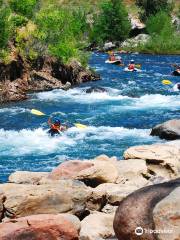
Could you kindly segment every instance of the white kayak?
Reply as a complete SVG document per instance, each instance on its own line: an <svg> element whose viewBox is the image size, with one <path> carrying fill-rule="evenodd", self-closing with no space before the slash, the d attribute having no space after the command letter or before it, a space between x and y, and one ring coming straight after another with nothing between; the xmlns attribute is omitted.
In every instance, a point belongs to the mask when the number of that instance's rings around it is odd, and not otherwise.
<svg viewBox="0 0 180 240"><path fill-rule="evenodd" d="M174 85L173 90L176 92L180 91L180 87L179 89L180 83L178 83Z"/></svg>
<svg viewBox="0 0 180 240"><path fill-rule="evenodd" d="M132 70L128 69L128 67L127 67L123 69L125 70L123 71L128 72L142 72L142 70L137 68L135 68Z"/></svg>
<svg viewBox="0 0 180 240"><path fill-rule="evenodd" d="M111 60L106 60L105 63L113 64L117 64L117 65L122 63L121 60L109 61Z"/></svg>

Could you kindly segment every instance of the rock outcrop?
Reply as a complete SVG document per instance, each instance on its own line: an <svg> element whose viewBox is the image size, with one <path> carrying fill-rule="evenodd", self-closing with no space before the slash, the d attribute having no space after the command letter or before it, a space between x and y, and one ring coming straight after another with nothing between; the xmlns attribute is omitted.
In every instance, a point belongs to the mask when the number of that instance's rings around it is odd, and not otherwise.
<svg viewBox="0 0 180 240"><path fill-rule="evenodd" d="M28 63L19 55L14 51L12 54L12 60L7 64L0 62L0 103L11 101L17 101L26 99L28 91L41 91L57 89L58 88L66 90L72 86L84 82L88 81L99 80L99 76L91 71L82 67L80 63L74 60L68 65L63 64L55 58L46 56L47 57L40 57L33 62Z"/></svg>
<svg viewBox="0 0 180 240"><path fill-rule="evenodd" d="M51 214L45 214L41 215L34 215L26 217L19 218L5 222L0 225L0 239L5 240L21 240L19 239L27 240L31 239L32 240L58 240L62 239L71 240L78 240L78 238L80 227L80 221L75 216L67 214L49 215Z"/></svg>
<svg viewBox="0 0 180 240"><path fill-rule="evenodd" d="M152 129L151 134L153 136L158 136L163 139L170 140L175 140L180 139L180 120L178 119L174 119L176 120L171 120L164 123L160 124L156 126Z"/></svg>
<svg viewBox="0 0 180 240"><path fill-rule="evenodd" d="M175 188L180 186L180 178L175 180L155 185L142 188L132 193L128 197L121 201L115 215L114 222L114 229L118 240L156 240L155 234L148 230L155 230L155 227L153 219L153 210L158 203L164 198L168 196Z"/></svg>
<svg viewBox="0 0 180 240"><path fill-rule="evenodd" d="M134 48L138 46L138 45L142 45L147 43L150 39L150 36L147 34L140 34L135 37L133 38L130 38L124 41L121 45L122 49L124 47L129 47L133 48L134 46Z"/></svg>

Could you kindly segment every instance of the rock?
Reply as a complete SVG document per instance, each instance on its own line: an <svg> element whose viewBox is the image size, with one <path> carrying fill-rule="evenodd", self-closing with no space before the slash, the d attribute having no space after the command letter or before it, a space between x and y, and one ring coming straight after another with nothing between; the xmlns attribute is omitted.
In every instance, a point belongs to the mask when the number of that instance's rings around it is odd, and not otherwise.
<svg viewBox="0 0 180 240"><path fill-rule="evenodd" d="M108 214L102 213L98 212L100 213L95 213L88 216L81 222L80 240L101 240L109 238L115 236L113 228L113 222L114 214Z"/></svg>
<svg viewBox="0 0 180 240"><path fill-rule="evenodd" d="M158 234L158 239L161 240L170 240L168 239L175 240L180 239L180 203L179 199L180 193L180 187L178 187L156 205L153 211L153 217L155 225L155 229L160 231L162 232Z"/></svg>
<svg viewBox="0 0 180 240"><path fill-rule="evenodd" d="M113 206L109 204L106 204L101 210L101 212L103 212L107 214L112 214L113 213L114 215L117 209L117 206Z"/></svg>
<svg viewBox="0 0 180 240"><path fill-rule="evenodd" d="M5 184L0 185L0 189L4 192L6 196L6 200L4 203L5 209L7 209L7 216L9 216L10 211L10 217L20 217L37 214L50 214L67 213L71 213L75 214L79 216L84 213L86 206L86 202L90 197L93 192L82 183L77 181L66 180L62 180L58 182L49 183L41 185L19 184L15 184L11 183Z"/></svg>
<svg viewBox="0 0 180 240"><path fill-rule="evenodd" d="M158 136L163 139L169 140L173 140L180 139L180 121L179 119L175 120L177 119L173 120L171 120L166 122L162 124L160 124L156 126L152 129L151 134L153 136Z"/></svg>
<svg viewBox="0 0 180 240"><path fill-rule="evenodd" d="M147 179L146 179L142 176L147 176L148 174L148 170L146 164L147 163L143 160L139 160L131 159L133 160L123 161L125 160L117 161L116 165L118 170L118 178L116 181L116 183L118 183L132 185L138 187L142 187L146 185L147 183Z"/></svg>
<svg viewBox="0 0 180 240"><path fill-rule="evenodd" d="M71 240L78 240L78 238L80 227L80 223L77 217L67 214L60 214L56 215L46 214L41 215L34 215L26 217L19 218L0 224L0 239L5 240L21 240L19 239L27 240L31 239L32 240L58 240L62 239Z"/></svg>
<svg viewBox="0 0 180 240"><path fill-rule="evenodd" d="M121 201L131 193L138 189L136 186L130 185L132 186L121 184L105 183L100 185L93 190L94 193L104 196L105 195L108 203L112 205L118 205L120 201Z"/></svg>
<svg viewBox="0 0 180 240"><path fill-rule="evenodd" d="M9 182L13 183L22 184L39 184L39 181L43 178L48 176L48 173L44 172L35 172L21 171L17 171L13 173L9 176Z"/></svg>
<svg viewBox="0 0 180 240"><path fill-rule="evenodd" d="M122 49L124 47L138 47L138 45L143 45L147 43L150 39L150 36L147 34L140 34L135 37L133 38L130 38L124 41L121 45Z"/></svg>
<svg viewBox="0 0 180 240"><path fill-rule="evenodd" d="M172 177L174 177L178 175L180 167L180 149L179 147L175 145L165 144L155 144L151 145L147 145L139 146L132 147L126 150L124 154L124 157L126 160L131 159L142 159L146 160L147 164L158 164L165 167L163 168L167 170L167 176Z"/></svg>
<svg viewBox="0 0 180 240"><path fill-rule="evenodd" d="M0 190L0 222L2 220L4 213L4 205L3 204L6 198L3 192Z"/></svg>
<svg viewBox="0 0 180 240"><path fill-rule="evenodd" d="M111 183L116 182L116 181L118 177L118 172L114 164L108 161L102 161L92 160L89 162L93 163L93 166L90 167L81 171L77 174L76 179L83 181L86 185L93 187L95 187L100 184L105 183Z"/></svg>
<svg viewBox="0 0 180 240"><path fill-rule="evenodd" d="M86 93L103 93L108 91L104 88L100 87L91 87L87 89L86 88Z"/></svg>
<svg viewBox="0 0 180 240"><path fill-rule="evenodd" d="M105 43L103 49L105 51L109 51L115 48L116 46L117 45L111 42L107 42L109 43Z"/></svg>
<svg viewBox="0 0 180 240"><path fill-rule="evenodd" d="M175 188L180 186L180 177L178 179L163 183L155 185L148 186L140 189L134 192L121 201L115 215L113 226L118 240L139 240L137 239L146 240L156 240L155 235L144 230L147 229L154 230L154 222L152 218L153 209L162 199L168 196ZM145 232L140 236L136 235L135 231L137 227L141 227Z"/></svg>
<svg viewBox="0 0 180 240"><path fill-rule="evenodd" d="M89 161L71 160L73 161L68 161L60 164L59 166L52 170L53 171L49 174L49 178L52 179L75 179L78 173L83 170L85 169L94 166L92 165L94 164Z"/></svg>

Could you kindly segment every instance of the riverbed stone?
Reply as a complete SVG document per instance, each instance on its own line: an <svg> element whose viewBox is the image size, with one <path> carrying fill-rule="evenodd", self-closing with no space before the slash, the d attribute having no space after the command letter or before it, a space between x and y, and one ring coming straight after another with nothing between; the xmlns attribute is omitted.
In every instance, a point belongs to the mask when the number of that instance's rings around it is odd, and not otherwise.
<svg viewBox="0 0 180 240"><path fill-rule="evenodd" d="M17 171L13 173L9 176L9 182L13 183L22 184L39 184L39 182L42 178L46 178L47 177L49 173L45 172L37 172L21 171Z"/></svg>
<svg viewBox="0 0 180 240"><path fill-rule="evenodd" d="M163 166L167 169L168 173L171 172L172 177L178 176L180 168L180 147L175 145L165 144L155 144L151 145L145 145L132 147L126 150L124 154L124 157L126 160L131 159L142 159L146 160L147 164L159 164Z"/></svg>
<svg viewBox="0 0 180 240"><path fill-rule="evenodd" d="M116 236L115 235L113 228L113 222L114 214L107 214L99 212L96 212L86 217L81 223L80 240L101 240L109 238Z"/></svg>
<svg viewBox="0 0 180 240"><path fill-rule="evenodd" d="M173 140L180 139L180 119L172 119L174 120L170 120L156 126L152 129L151 134L153 136L158 136L163 139L169 140Z"/></svg>
<svg viewBox="0 0 180 240"><path fill-rule="evenodd" d="M178 187L156 205L153 211L153 217L155 224L155 229L160 231L162 232L158 234L158 239L161 240L170 240L168 239L175 240L180 239L180 203L179 199L180 195L180 187Z"/></svg>
<svg viewBox="0 0 180 240"><path fill-rule="evenodd" d="M78 238L80 227L80 222L77 217L67 214L59 214L55 215L49 214L44 214L40 215L35 215L19 218L9 221L0 224L0 239L5 240L21 240L19 239L27 240L31 239L32 240L64 240L62 239L71 240L78 240Z"/></svg>
<svg viewBox="0 0 180 240"><path fill-rule="evenodd" d="M6 196L6 201L3 203L6 209L11 212L11 217L20 217L37 214L51 214L66 213L66 212L75 214L80 215L85 211L87 199L91 196L92 192L83 183L76 181L69 181L61 180L61 181L50 184L35 185L27 184L17 184L9 183L0 185L0 187L4 192Z"/></svg>
<svg viewBox="0 0 180 240"><path fill-rule="evenodd" d="M0 191L0 222L2 220L4 212L4 204L3 206L5 199L5 195L2 191L1 189Z"/></svg>

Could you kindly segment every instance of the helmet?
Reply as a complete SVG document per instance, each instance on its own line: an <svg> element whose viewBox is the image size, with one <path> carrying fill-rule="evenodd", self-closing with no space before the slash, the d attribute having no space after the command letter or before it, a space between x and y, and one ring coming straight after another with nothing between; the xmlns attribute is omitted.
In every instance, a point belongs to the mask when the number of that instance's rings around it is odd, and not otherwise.
<svg viewBox="0 0 180 240"><path fill-rule="evenodd" d="M56 125L60 125L61 124L60 120L56 118L55 120L54 118L54 124Z"/></svg>
<svg viewBox="0 0 180 240"><path fill-rule="evenodd" d="M132 60L130 60L131 63L135 63L134 62L133 58Z"/></svg>

